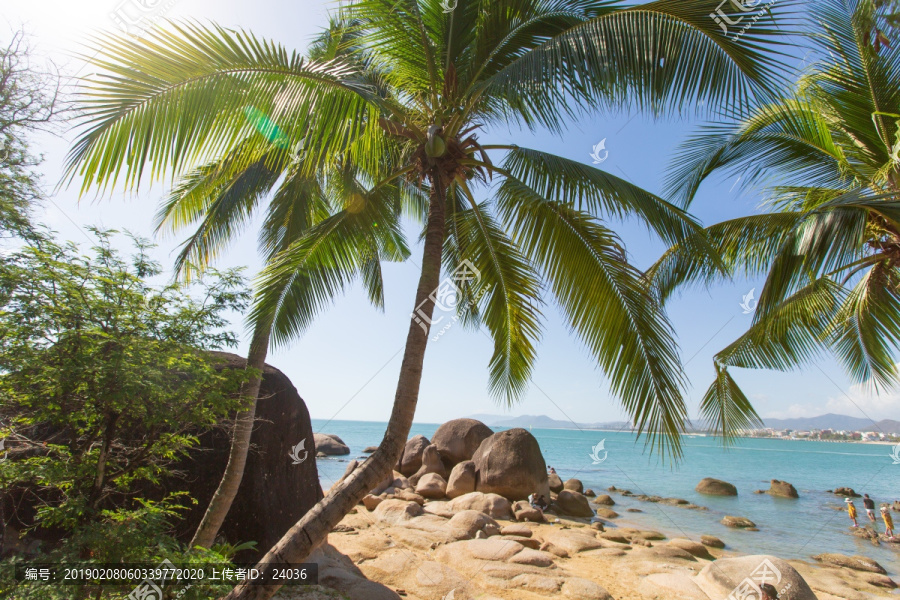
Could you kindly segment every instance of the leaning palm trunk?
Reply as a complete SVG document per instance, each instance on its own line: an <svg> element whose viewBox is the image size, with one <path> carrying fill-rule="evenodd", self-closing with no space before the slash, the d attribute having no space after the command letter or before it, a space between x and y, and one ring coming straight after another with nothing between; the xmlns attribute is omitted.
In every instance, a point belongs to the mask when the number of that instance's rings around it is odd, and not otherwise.
<svg viewBox="0 0 900 600"><path fill-rule="evenodd" d="M328 534L361 499L390 473L399 460L407 439L414 417L422 375L428 332L413 319L411 320L392 413L383 439L378 448L360 467L341 481L335 484L328 495L303 516L260 561L261 565L300 563L324 540ZM435 180L425 240L422 268L414 307L420 307L424 322L430 322L435 307L431 293L440 283L441 259L445 225L444 191L440 182ZM274 595L281 585L249 585L245 583L234 589L224 600L265 600Z"/></svg>
<svg viewBox="0 0 900 600"><path fill-rule="evenodd" d="M233 432L232 441L228 462L219 485L191 542L191 547L201 546L207 548L211 547L232 505L241 483L247 460L255 417L255 413L269 342L271 327L263 322L256 327L248 352L246 368L254 370L254 375L241 387L241 403L244 408L238 412Z"/></svg>

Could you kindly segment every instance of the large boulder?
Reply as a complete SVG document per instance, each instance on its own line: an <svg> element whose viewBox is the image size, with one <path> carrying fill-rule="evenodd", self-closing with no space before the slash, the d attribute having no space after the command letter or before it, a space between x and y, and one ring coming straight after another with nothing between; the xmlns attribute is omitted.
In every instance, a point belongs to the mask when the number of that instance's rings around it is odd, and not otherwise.
<svg viewBox="0 0 900 600"><path fill-rule="evenodd" d="M464 461L454 466L451 472L447 483L446 496L452 499L475 491L476 481L476 474L475 463L471 461Z"/></svg>
<svg viewBox="0 0 900 600"><path fill-rule="evenodd" d="M532 492L550 497L546 466L538 442L526 429L516 428L494 434L483 440L472 457L476 472L476 491L499 494L511 501L526 499Z"/></svg>
<svg viewBox="0 0 900 600"><path fill-rule="evenodd" d="M582 482L578 479L573 478L568 480L564 484L564 489L569 490L583 494L587 495L584 490Z"/></svg>
<svg viewBox="0 0 900 600"><path fill-rule="evenodd" d="M495 519L509 519L513 516L510 502L505 498L496 494L489 493L487 494L477 491L455 498L449 504L450 511L457 512L464 510L474 510L482 512Z"/></svg>
<svg viewBox="0 0 900 600"><path fill-rule="evenodd" d="M493 431L482 422L472 419L463 418L449 421L441 425L434 434L432 438L432 444L436 445L445 466L449 469L463 461L470 460L482 441L493 434Z"/></svg>
<svg viewBox="0 0 900 600"><path fill-rule="evenodd" d="M426 474L432 473L440 475L445 481L448 477L448 471L443 462L437 448L433 443L424 449L421 459L421 465L417 471L409 478L410 482L414 485Z"/></svg>
<svg viewBox="0 0 900 600"><path fill-rule="evenodd" d="M721 558L707 565L693 580L702 591L710 598L727 598L742 585L753 592L749 595L732 594L736 597L755 598L759 596L758 584L764 582L773 585L779 593L792 600L817 600L816 596L801 575L787 562L774 556L758 555L751 555L733 558Z"/></svg>
<svg viewBox="0 0 900 600"><path fill-rule="evenodd" d="M427 473L419 479L415 489L416 493L427 499L440 499L445 497L446 493L446 482L438 473Z"/></svg>
<svg viewBox="0 0 900 600"><path fill-rule="evenodd" d="M577 517L589 518L594 516L595 514L586 497L578 492L563 489L557 496L554 506L559 514Z"/></svg>
<svg viewBox="0 0 900 600"><path fill-rule="evenodd" d="M737 489L733 484L720 480L712 478L705 478L699 482L695 489L696 492L707 495L728 496L737 496Z"/></svg>
<svg viewBox="0 0 900 600"><path fill-rule="evenodd" d="M404 475L409 477L416 473L422 465L422 456L425 448L431 444L428 439L422 435L416 435L408 440L406 444L401 457L398 471Z"/></svg>
<svg viewBox="0 0 900 600"><path fill-rule="evenodd" d="M315 449L317 453L321 453L330 456L346 455L350 453L349 447L338 437L332 434L327 434L315 433L314 436Z"/></svg>
<svg viewBox="0 0 900 600"><path fill-rule="evenodd" d="M774 479L770 480L770 489L766 491L767 494L778 497L791 498L799 498L799 494L793 485L785 481Z"/></svg>
<svg viewBox="0 0 900 600"><path fill-rule="evenodd" d="M454 515L447 523L445 527L449 530L451 537L455 540L463 540L475 538L477 532L484 531L486 527L499 531L499 526L496 521L484 513L474 510L463 510Z"/></svg>

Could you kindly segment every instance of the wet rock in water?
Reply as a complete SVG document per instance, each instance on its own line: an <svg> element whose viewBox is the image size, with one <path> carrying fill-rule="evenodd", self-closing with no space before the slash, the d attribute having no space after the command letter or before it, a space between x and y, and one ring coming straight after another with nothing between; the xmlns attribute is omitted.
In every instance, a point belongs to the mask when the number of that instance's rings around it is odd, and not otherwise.
<svg viewBox="0 0 900 600"><path fill-rule="evenodd" d="M314 439L315 447L317 452L330 456L335 456L346 455L350 453L349 447L337 436L329 434L314 433Z"/></svg>
<svg viewBox="0 0 900 600"><path fill-rule="evenodd" d="M452 499L475 491L476 475L475 463L472 461L464 461L454 466L451 472L448 480L446 493L447 497Z"/></svg>
<svg viewBox="0 0 900 600"><path fill-rule="evenodd" d="M438 473L427 473L420 478L415 489L416 493L427 499L440 499L445 497L447 484L443 478Z"/></svg>
<svg viewBox="0 0 900 600"><path fill-rule="evenodd" d="M554 503L554 506L559 514L569 516L589 518L594 516L595 514L586 497L582 494L569 490L564 489L558 495Z"/></svg>
<svg viewBox="0 0 900 600"><path fill-rule="evenodd" d="M780 593L786 589L790 592L784 595L791 600L818 600L811 588L793 566L778 557L766 555L751 555L733 558L721 558L707 565L693 578L693 582L710 598L726 598L733 593L737 584L759 573L764 567L771 576L773 566L781 576L776 587ZM758 595L758 591L754 589L752 593Z"/></svg>
<svg viewBox="0 0 900 600"><path fill-rule="evenodd" d="M367 446L362 452L365 454L370 454L375 452L378 448L378 446Z"/></svg>
<svg viewBox="0 0 900 600"><path fill-rule="evenodd" d="M701 538L701 543L706 546L714 548L721 549L725 547L725 543L717 537L709 535L702 535Z"/></svg>
<svg viewBox="0 0 900 600"><path fill-rule="evenodd" d="M457 512L461 510L476 510L482 512L495 519L509 519L512 515L511 503L505 498L496 494L489 493L487 494L476 491L453 499L449 504L450 510Z"/></svg>
<svg viewBox="0 0 900 600"><path fill-rule="evenodd" d="M436 445L444 464L448 470L459 463L471 459L483 440L491 436L494 432L483 423L477 420L464 418L449 421L441 425L432 437L432 444Z"/></svg>
<svg viewBox="0 0 900 600"><path fill-rule="evenodd" d="M663 498L660 503L673 506L685 506L690 504L690 502L684 499L678 498Z"/></svg>
<svg viewBox="0 0 900 600"><path fill-rule="evenodd" d="M561 492L564 488L564 484L561 479L557 473L553 472L548 475L548 484L549 488L552 492L557 493Z"/></svg>
<svg viewBox="0 0 900 600"><path fill-rule="evenodd" d="M852 569L857 571L861 571L886 575L886 570L877 562L864 556L850 556L834 553L823 553L825 554L814 555L812 558L817 561L827 565Z"/></svg>
<svg viewBox="0 0 900 600"><path fill-rule="evenodd" d="M713 478L705 478L699 482L695 489L696 492L707 495L726 496L736 496L738 495L736 487L732 484L725 481Z"/></svg>
<svg viewBox="0 0 900 600"><path fill-rule="evenodd" d="M772 496L787 498L799 498L799 494L793 485L788 482L775 479L770 480L770 488L765 492Z"/></svg>
<svg viewBox="0 0 900 600"><path fill-rule="evenodd" d="M611 509L603 507L598 507L596 510L596 516L606 519L614 519L620 516L617 512Z"/></svg>
<svg viewBox="0 0 900 600"><path fill-rule="evenodd" d="M613 506L617 503L608 495L604 494L596 497L592 502L596 504L608 506Z"/></svg>
<svg viewBox="0 0 900 600"><path fill-rule="evenodd" d="M564 482L564 489L576 492L585 496L582 482L579 479L573 478Z"/></svg>
<svg viewBox="0 0 900 600"><path fill-rule="evenodd" d="M727 515L720 521L722 524L732 528L739 528L744 529L755 528L757 527L755 523L747 518Z"/></svg>
<svg viewBox="0 0 900 600"><path fill-rule="evenodd" d="M860 497L860 494L857 494L852 488L848 487L838 487L832 492L836 495L844 497L849 497L853 498L856 497Z"/></svg>
<svg viewBox="0 0 900 600"><path fill-rule="evenodd" d="M587 497L594 497L597 495L596 494L593 490L589 488L582 493Z"/></svg>
<svg viewBox="0 0 900 600"><path fill-rule="evenodd" d="M530 432L521 428L515 428L494 434L483 440L472 457L476 472L476 491L501 495L511 501L527 499L532 493L542 494L549 498L550 492L548 483L547 470L538 442Z"/></svg>
<svg viewBox="0 0 900 600"><path fill-rule="evenodd" d="M636 508L628 508L627 507L626 512L636 513L640 513L644 512L640 509Z"/></svg>
<svg viewBox="0 0 900 600"><path fill-rule="evenodd" d="M407 477L414 475L422 465L422 456L425 448L431 444L428 439L422 435L416 435L408 440L401 456L399 468L397 470Z"/></svg>

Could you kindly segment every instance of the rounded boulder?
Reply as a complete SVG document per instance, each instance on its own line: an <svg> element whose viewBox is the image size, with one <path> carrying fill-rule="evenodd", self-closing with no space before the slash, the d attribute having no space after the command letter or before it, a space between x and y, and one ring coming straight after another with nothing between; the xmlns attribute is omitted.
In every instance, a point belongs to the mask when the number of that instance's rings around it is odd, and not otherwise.
<svg viewBox="0 0 900 600"><path fill-rule="evenodd" d="M436 445L445 466L449 469L463 461L470 460L482 441L492 435L493 431L480 421L464 418L449 421L441 425L434 434L432 438L432 444Z"/></svg>
<svg viewBox="0 0 900 600"><path fill-rule="evenodd" d="M328 434L315 433L314 438L315 448L317 453L321 453L328 456L333 456L346 455L350 453L349 447L338 437L334 435Z"/></svg>
<svg viewBox="0 0 900 600"><path fill-rule="evenodd" d="M526 429L516 428L494 434L483 440L472 458L475 465L476 477L476 491L499 494L511 501L527 499L530 494L537 493L550 497L546 466L538 442Z"/></svg>
<svg viewBox="0 0 900 600"><path fill-rule="evenodd" d="M429 439L422 435L416 435L408 440L404 448L400 462L398 471L402 473L404 476L409 477L416 473L422 465L422 458L425 448L430 445Z"/></svg>
<svg viewBox="0 0 900 600"><path fill-rule="evenodd" d="M712 478L705 478L699 482L695 489L696 492L707 495L726 496L736 496L738 495L736 487L732 484L725 481Z"/></svg>

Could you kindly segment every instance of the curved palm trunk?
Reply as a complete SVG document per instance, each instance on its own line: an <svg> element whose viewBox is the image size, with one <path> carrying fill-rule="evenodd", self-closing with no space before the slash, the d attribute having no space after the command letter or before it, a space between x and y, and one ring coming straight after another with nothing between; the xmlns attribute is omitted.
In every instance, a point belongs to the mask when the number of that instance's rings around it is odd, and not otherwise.
<svg viewBox="0 0 900 600"><path fill-rule="evenodd" d="M335 484L327 496L301 518L260 561L261 565L300 563L326 538L335 525L393 470L405 446L416 408L428 335L427 326L435 309L431 295L440 283L441 261L445 227L444 189L438 180L434 185L424 245L422 268L414 305L425 319L426 327L421 326L415 319L411 320L392 413L384 437L377 450L360 467L341 481ZM233 590L224 600L266 600L276 593L280 585L263 586L242 584Z"/></svg>
<svg viewBox="0 0 900 600"><path fill-rule="evenodd" d="M255 417L255 411L268 349L271 327L267 324L261 324L255 329L248 353L246 368L258 370L259 375L251 378L242 385L240 392L244 409L238 412L233 430L232 441L228 462L219 485L191 541L191 547L200 546L207 548L211 547L231 507L242 480L246 464Z"/></svg>

